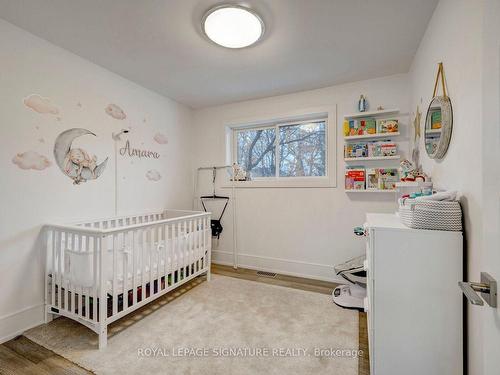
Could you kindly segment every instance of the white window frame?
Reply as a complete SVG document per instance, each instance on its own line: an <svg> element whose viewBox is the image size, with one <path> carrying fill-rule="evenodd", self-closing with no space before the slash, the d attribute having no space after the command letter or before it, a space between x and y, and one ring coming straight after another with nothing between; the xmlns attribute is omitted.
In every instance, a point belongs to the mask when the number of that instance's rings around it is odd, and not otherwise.
<svg viewBox="0 0 500 375"><path fill-rule="evenodd" d="M312 187L327 188L336 187L336 156L337 152L336 143L336 107L320 108L299 111L295 114L291 114L273 117L268 117L268 120L255 120L236 122L226 126L226 161L229 165L235 163L237 159L237 143L236 139L238 131L247 130L257 130L275 128L276 134L275 146L276 173L276 177L256 177L250 181L234 182L229 182L225 187L253 188L280 187ZM288 125L299 125L316 121L325 121L325 130L326 160L325 170L326 176L279 177L279 128Z"/></svg>

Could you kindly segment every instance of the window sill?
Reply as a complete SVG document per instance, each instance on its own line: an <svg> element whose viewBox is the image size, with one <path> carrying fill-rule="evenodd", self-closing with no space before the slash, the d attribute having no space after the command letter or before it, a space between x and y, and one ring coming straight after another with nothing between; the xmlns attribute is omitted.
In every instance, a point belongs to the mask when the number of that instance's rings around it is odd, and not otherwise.
<svg viewBox="0 0 500 375"><path fill-rule="evenodd" d="M240 188L335 188L336 186L335 181L327 177L325 178L303 178L295 179L297 178L268 179L264 180L262 179L258 179L250 181L239 181L235 182L227 181L222 187L223 189Z"/></svg>

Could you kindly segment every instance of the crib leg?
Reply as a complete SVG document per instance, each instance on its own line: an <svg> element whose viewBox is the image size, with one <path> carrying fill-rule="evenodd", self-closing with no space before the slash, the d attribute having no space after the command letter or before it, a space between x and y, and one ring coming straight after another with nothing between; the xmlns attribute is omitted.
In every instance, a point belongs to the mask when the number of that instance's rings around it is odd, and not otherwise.
<svg viewBox="0 0 500 375"><path fill-rule="evenodd" d="M107 326L104 326L101 330L99 334L99 350L106 348L107 344Z"/></svg>
<svg viewBox="0 0 500 375"><path fill-rule="evenodd" d="M211 281L211 273L210 266L209 268L206 275L207 279L207 281Z"/></svg>
<svg viewBox="0 0 500 375"><path fill-rule="evenodd" d="M51 322L53 319L53 314L49 312L49 310L47 306L45 308L45 319L44 319L46 324Z"/></svg>

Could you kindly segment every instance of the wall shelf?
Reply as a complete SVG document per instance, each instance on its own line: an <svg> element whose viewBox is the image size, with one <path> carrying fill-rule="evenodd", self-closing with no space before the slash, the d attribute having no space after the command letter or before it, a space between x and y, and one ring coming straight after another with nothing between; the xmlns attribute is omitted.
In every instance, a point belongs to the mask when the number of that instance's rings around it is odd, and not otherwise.
<svg viewBox="0 0 500 375"><path fill-rule="evenodd" d="M401 158L401 156L399 155L395 155L394 156L390 156L370 157L360 157L348 158L344 158L344 161L348 162L355 161L355 162L362 161L368 161L387 160L397 160Z"/></svg>
<svg viewBox="0 0 500 375"><path fill-rule="evenodd" d="M397 182L396 185L397 188L402 187L430 187L434 184L430 181L400 181L402 182Z"/></svg>
<svg viewBox="0 0 500 375"><path fill-rule="evenodd" d="M397 190L393 189L356 189L358 190L353 189L349 190L350 189L346 189L345 192L348 193L393 193Z"/></svg>
<svg viewBox="0 0 500 375"><path fill-rule="evenodd" d="M371 139L384 138L388 138L401 135L400 134L400 132L393 132L391 133L384 133L368 134L362 135L346 136L345 135L344 140L349 141L362 140Z"/></svg>
<svg viewBox="0 0 500 375"><path fill-rule="evenodd" d="M399 113L399 109L384 109L386 110L381 110L362 112L357 113L353 114L349 114L344 116L345 119L367 118L370 117L378 117L391 115Z"/></svg>
<svg viewBox="0 0 500 375"><path fill-rule="evenodd" d="M358 165L365 170L365 187L366 183L367 170L382 163L376 163L388 160L399 160L403 157L399 155L384 156L350 157L344 157L344 161L346 165L346 174L350 166ZM382 120L394 118L400 118L409 114L401 114L398 108L362 112L344 115L344 120L355 120L373 118L378 120ZM351 145L355 142L362 142L371 140L388 141L392 143L396 143L399 151L400 145L393 138L401 135L400 131L394 132L369 134L344 136L344 141L347 146ZM350 194L371 194L369 193L382 194L395 193L397 189L345 189L345 193ZM385 167L379 166L384 169L395 169L395 167ZM403 125L399 120L399 126ZM372 184L369 186L378 186ZM376 199L374 197L369 199Z"/></svg>

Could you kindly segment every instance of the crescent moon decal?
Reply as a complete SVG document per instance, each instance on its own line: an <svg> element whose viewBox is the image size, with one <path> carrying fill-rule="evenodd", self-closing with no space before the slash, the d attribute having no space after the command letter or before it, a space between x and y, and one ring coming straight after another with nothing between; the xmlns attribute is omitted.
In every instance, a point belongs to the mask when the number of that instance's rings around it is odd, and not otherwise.
<svg viewBox="0 0 500 375"><path fill-rule="evenodd" d="M71 128L59 134L55 141L54 148L54 156L57 164L63 173L72 179L75 185L88 180L97 179L103 172L109 159L107 158L101 163L97 165L97 159L94 155L89 155L86 151L80 148L71 149L73 140L84 135L91 135L96 136L95 134L86 129L80 128Z"/></svg>

